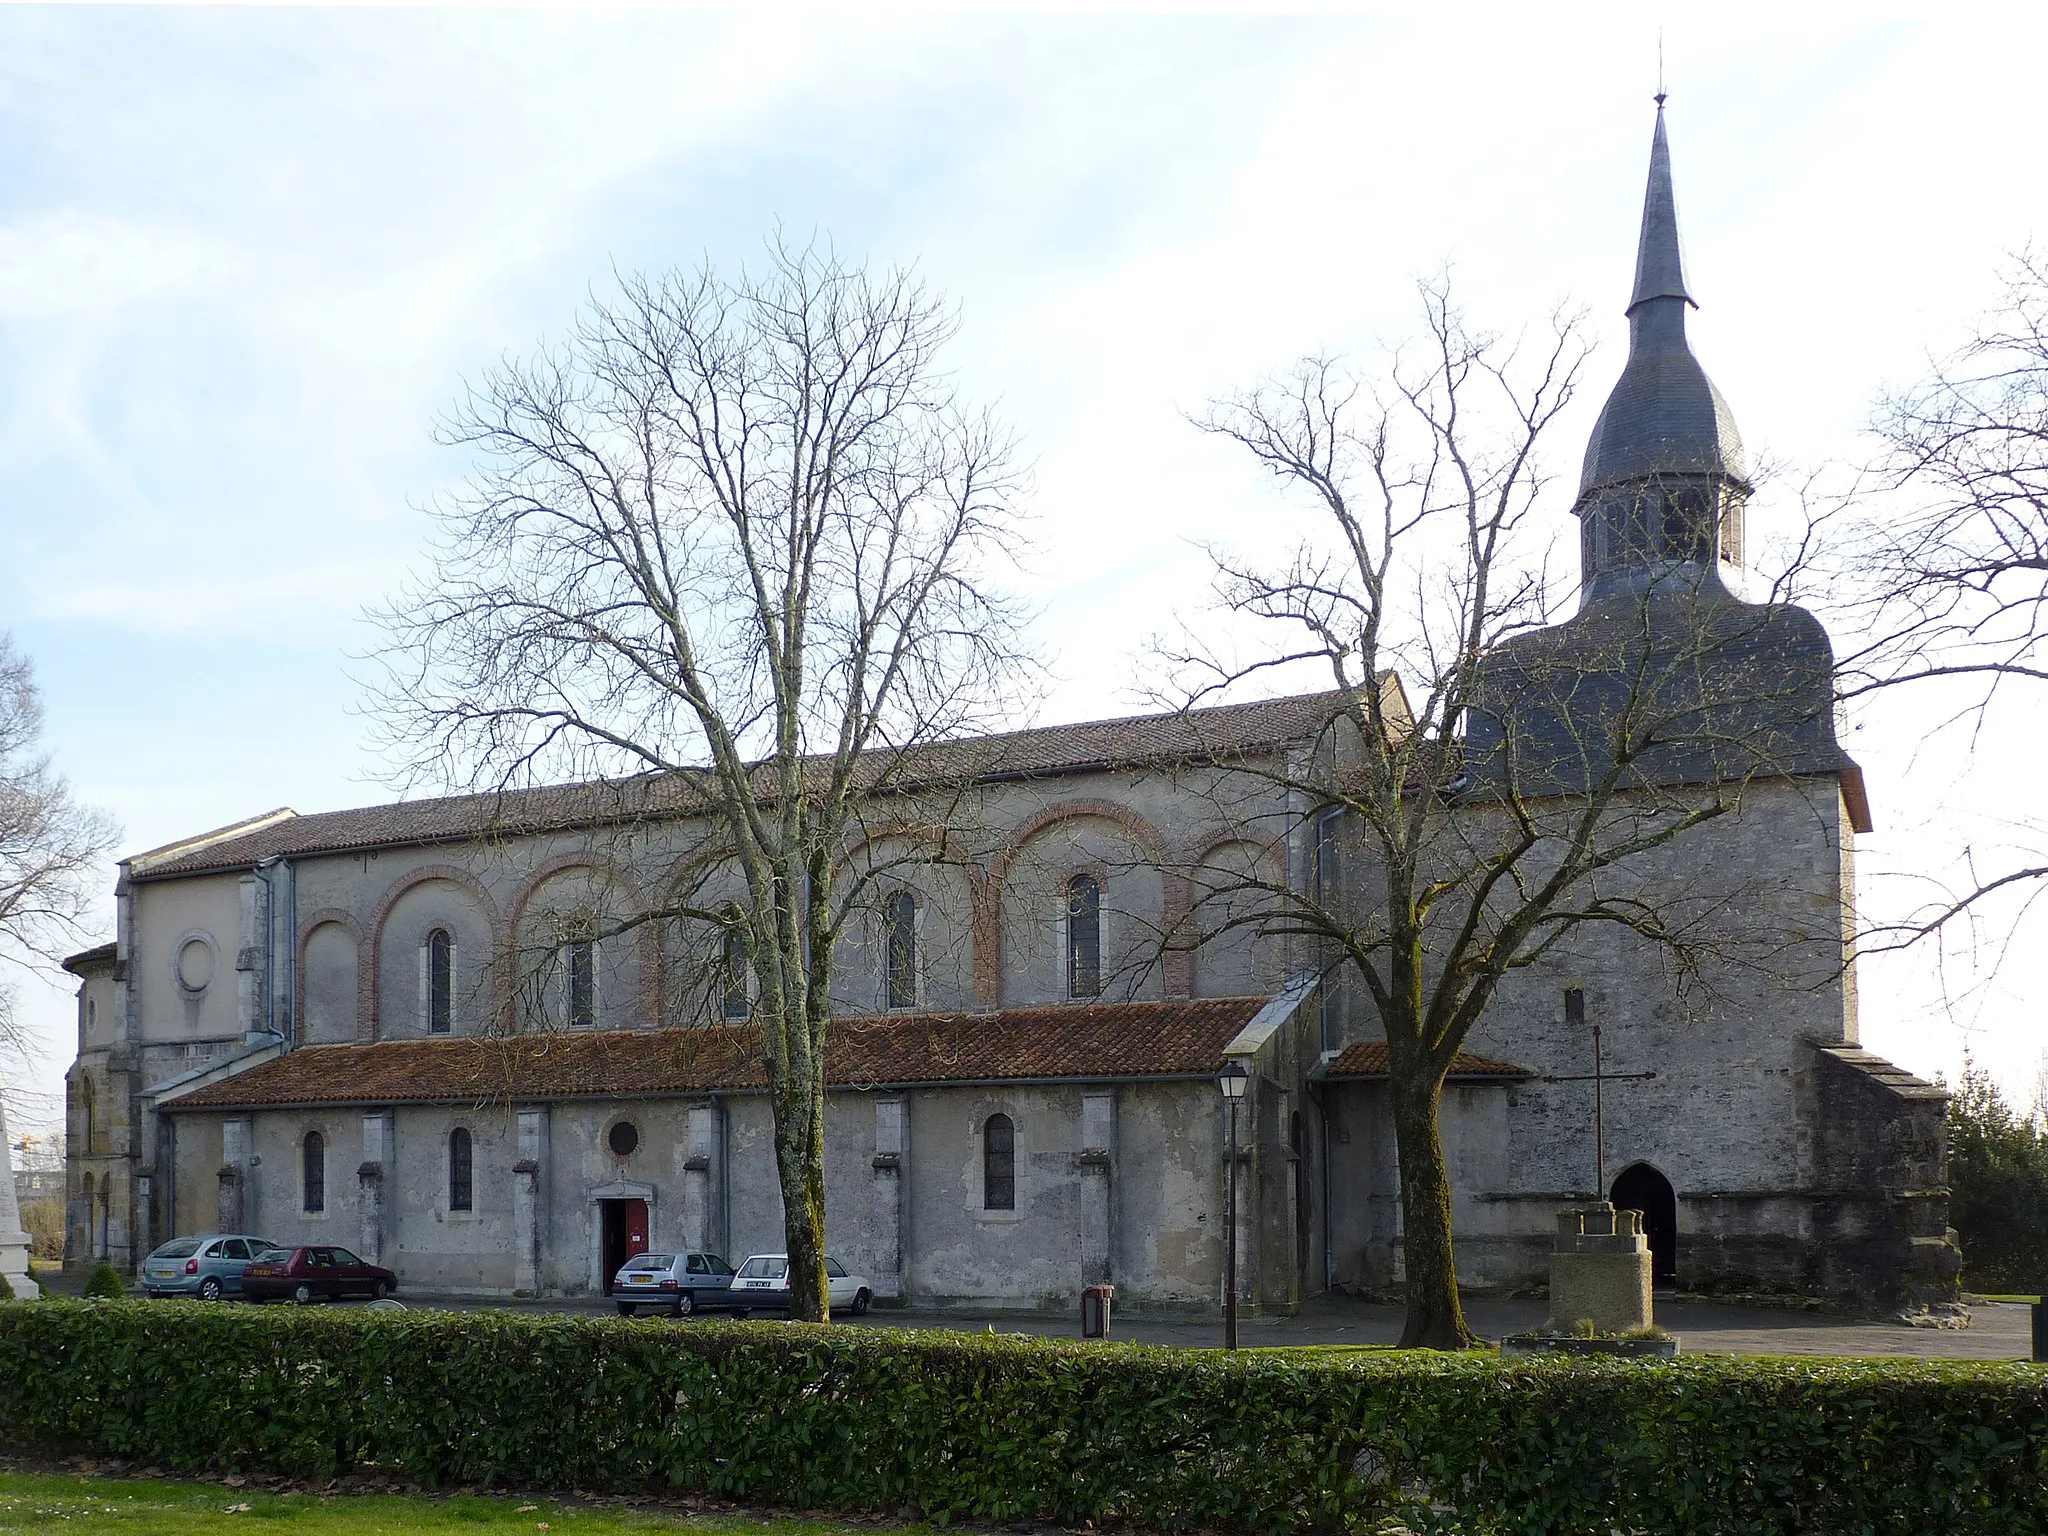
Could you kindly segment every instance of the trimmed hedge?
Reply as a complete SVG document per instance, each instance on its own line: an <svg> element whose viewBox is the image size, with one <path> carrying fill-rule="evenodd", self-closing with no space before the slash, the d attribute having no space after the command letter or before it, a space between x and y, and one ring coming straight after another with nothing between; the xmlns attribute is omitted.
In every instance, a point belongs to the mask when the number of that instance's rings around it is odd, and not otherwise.
<svg viewBox="0 0 2048 1536"><path fill-rule="evenodd" d="M2048 1528L2048 1370L2028 1365L1703 1358L1661 1365L1402 1353L1244 1354L784 1324L675 1324L512 1314L379 1313L59 1301L0 1307L0 1440L25 1450L126 1456L164 1467L258 1470L325 1478L366 1462L426 1484L507 1484L621 1492L672 1487L799 1507L989 1519L1270 1531L1362 1529L1396 1513L1421 1526L1527 1533L2038 1532Z"/></svg>

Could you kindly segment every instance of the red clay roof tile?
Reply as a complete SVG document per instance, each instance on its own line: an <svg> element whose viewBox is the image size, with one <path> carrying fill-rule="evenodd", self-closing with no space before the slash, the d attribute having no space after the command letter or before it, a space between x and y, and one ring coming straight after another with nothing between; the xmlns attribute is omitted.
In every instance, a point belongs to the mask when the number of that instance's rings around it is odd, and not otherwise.
<svg viewBox="0 0 2048 1536"><path fill-rule="evenodd" d="M173 1110L325 1104L507 1100L685 1094L721 1090L758 1091L766 1085L756 1030L743 1026L703 1026L653 1030L394 1040L362 1044L306 1046L235 1076L214 1082L163 1104ZM834 1088L1014 1080L1200 1076L1219 1071L1224 1048L1268 1000L1251 997L1142 1003L1072 1004L986 1013L908 1014L835 1020L827 1036L827 1079Z"/></svg>
<svg viewBox="0 0 2048 1536"><path fill-rule="evenodd" d="M1384 1041L1352 1043L1328 1068L1325 1075L1331 1078L1385 1078L1389 1072L1389 1052ZM1530 1069L1459 1052L1455 1055L1448 1078L1525 1078L1533 1075Z"/></svg>

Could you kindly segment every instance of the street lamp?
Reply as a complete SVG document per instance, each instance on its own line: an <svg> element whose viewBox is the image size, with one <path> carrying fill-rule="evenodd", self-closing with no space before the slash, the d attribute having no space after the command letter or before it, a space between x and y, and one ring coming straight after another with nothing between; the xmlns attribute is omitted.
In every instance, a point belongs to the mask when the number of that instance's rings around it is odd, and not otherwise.
<svg viewBox="0 0 2048 1536"><path fill-rule="evenodd" d="M1225 1347L1233 1351L1238 1347L1237 1326L1237 1227L1237 1107L1246 1090L1250 1075L1241 1061L1233 1060L1226 1063L1217 1080L1227 1109L1227 1148L1225 1295Z"/></svg>

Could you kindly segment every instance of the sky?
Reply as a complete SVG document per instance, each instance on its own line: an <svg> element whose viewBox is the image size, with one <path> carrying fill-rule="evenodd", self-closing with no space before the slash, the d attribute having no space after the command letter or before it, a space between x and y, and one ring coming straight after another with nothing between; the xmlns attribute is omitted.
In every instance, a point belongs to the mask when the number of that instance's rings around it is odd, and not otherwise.
<svg viewBox="0 0 2048 1536"><path fill-rule="evenodd" d="M1508 332L1582 305L1599 345L1579 407L1554 438L1560 531L1584 434L1619 365L1661 47L1697 351L1781 484L1870 456L1863 430L1880 390L1913 381L1995 297L2005 254L2048 235L2036 78L2048 11L1949 8L1939 21L1859 7L1437 7L1314 16L881 12L823 20L796 12L44 7L0 5L0 622L38 662L53 752L80 794L120 820L125 854L284 804L306 813L387 798L359 683L376 637L362 616L424 558L428 503L465 471L432 430L469 377L560 332L613 272L754 261L777 226L879 265L912 264L961 308L954 362L965 392L1002 410L1034 464L1033 559L1019 577L1047 670L1039 723L1128 712L1148 639L1204 600L1207 540L1257 552L1274 527L1274 491L1185 415L1311 350L1361 357L1414 328L1416 278L1448 267L1473 319ZM1861 709L1846 742L1865 765L1879 828L1859 849L1866 914L1894 911L1966 857L1997 865L2030 847L2016 770L2048 744L2017 710L1975 741L1928 732L1926 699ZM1863 964L1864 1043L1919 1073L1956 1075L1966 1051L2026 1101L2042 1051L2042 983L2021 958L1993 970L1923 951ZM45 1049L10 1070L28 1122L51 1112L73 1047L63 976L20 992Z"/></svg>

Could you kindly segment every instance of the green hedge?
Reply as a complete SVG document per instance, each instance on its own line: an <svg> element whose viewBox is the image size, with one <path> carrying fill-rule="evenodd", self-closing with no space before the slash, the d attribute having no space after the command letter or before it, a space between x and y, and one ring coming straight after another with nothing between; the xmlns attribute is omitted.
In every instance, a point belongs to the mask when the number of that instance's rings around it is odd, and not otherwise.
<svg viewBox="0 0 2048 1536"><path fill-rule="evenodd" d="M780 1324L677 1324L563 1317L65 1302L0 1306L0 1442L45 1452L118 1455L169 1468L239 1468L322 1478L368 1462L426 1484L501 1484L621 1491L674 1487L796 1507L893 1512L912 1507L929 1517L1273 1531L1367 1529L1388 1513L1471 1532L2039 1532L2048 1528L2048 1370L2027 1365L1702 1358L1668 1365L1501 1361L1491 1356L1238 1354Z"/></svg>

